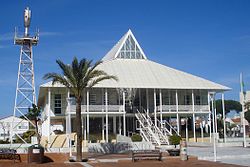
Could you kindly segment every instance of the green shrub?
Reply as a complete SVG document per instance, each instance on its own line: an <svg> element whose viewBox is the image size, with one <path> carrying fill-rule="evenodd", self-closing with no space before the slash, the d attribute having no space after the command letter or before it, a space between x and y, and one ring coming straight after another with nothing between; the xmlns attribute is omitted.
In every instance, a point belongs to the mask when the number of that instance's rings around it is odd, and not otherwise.
<svg viewBox="0 0 250 167"><path fill-rule="evenodd" d="M96 143L98 139L97 135L93 134L94 135L89 135L89 139L92 143Z"/></svg>
<svg viewBox="0 0 250 167"><path fill-rule="evenodd" d="M0 144L9 144L10 142L6 140L0 140Z"/></svg>
<svg viewBox="0 0 250 167"><path fill-rule="evenodd" d="M175 145L175 146L179 144L180 144L181 138L181 136L175 134L171 136L170 135L169 140L170 144Z"/></svg>
<svg viewBox="0 0 250 167"><path fill-rule="evenodd" d="M134 142L141 142L142 140L142 139L141 135L137 134L133 134L131 137L131 140Z"/></svg>
<svg viewBox="0 0 250 167"><path fill-rule="evenodd" d="M31 137L36 135L36 132L34 131L29 130L25 132L20 136L28 143L31 143ZM18 143L23 143L23 141L17 136L15 136L16 140L13 142Z"/></svg>

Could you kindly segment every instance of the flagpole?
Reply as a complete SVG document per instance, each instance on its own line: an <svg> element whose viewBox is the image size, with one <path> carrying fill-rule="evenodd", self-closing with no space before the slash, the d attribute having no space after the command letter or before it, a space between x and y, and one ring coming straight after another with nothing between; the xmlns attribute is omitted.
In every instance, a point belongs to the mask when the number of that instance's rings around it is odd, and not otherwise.
<svg viewBox="0 0 250 167"><path fill-rule="evenodd" d="M241 89L241 94L243 99L242 100L242 104L241 102L242 106L242 113L241 117L242 115L241 121L242 119L243 131L243 147L246 147L246 135L245 120L245 111L244 107L245 101L245 96L244 87L243 76L241 72L240 75Z"/></svg>

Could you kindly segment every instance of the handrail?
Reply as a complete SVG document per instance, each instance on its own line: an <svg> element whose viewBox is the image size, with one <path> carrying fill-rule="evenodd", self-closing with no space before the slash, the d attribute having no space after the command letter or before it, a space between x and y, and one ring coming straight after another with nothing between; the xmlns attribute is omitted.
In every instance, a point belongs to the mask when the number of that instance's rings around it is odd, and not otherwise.
<svg viewBox="0 0 250 167"><path fill-rule="evenodd" d="M150 132L152 137L153 137L157 144L160 145L161 143L159 138L156 138L158 137L154 134L155 133L153 132L157 130L155 130L153 131L151 128L155 128L155 126L152 126L153 124L149 122L149 120L144 116L146 115L142 114L137 108L137 112L136 117L138 117L139 118L139 122L143 125L144 128L147 128L148 131L146 132ZM145 127L144 124L142 124L142 121L141 121L139 117L141 117L146 123L147 121L147 125L150 125Z"/></svg>
<svg viewBox="0 0 250 167"><path fill-rule="evenodd" d="M154 124L151 118L148 114L147 111L146 113L144 109L144 112L146 116L145 118L150 125L154 130L155 134L156 132L159 138L159 140L162 139L166 140L163 142L167 142L168 144L168 138L167 140L166 135L165 137L161 130L156 126L158 125L154 125Z"/></svg>

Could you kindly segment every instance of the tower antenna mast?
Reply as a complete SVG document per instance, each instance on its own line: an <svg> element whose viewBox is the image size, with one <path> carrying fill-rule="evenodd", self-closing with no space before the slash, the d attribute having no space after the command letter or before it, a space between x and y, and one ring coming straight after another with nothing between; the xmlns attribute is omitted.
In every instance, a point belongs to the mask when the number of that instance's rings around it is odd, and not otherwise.
<svg viewBox="0 0 250 167"><path fill-rule="evenodd" d="M14 136L20 138L23 142L27 143L22 138L17 132L18 126L22 123L20 122L14 122L14 118L18 116L22 116L23 117L28 121L29 121L31 125L35 126L26 116L25 114L27 113L28 109L32 107L32 104L36 104L35 84L34 77L34 73L33 54L32 47L37 45L39 40L39 36L38 31L36 33L34 37L31 37L29 33L29 29L31 20L31 11L27 6L24 11L24 35L20 37L18 35L17 28L15 28L14 44L17 45L21 45L20 56L18 71L16 87L15 104L14 102L13 120L11 126L10 138L11 144L12 144Z"/></svg>

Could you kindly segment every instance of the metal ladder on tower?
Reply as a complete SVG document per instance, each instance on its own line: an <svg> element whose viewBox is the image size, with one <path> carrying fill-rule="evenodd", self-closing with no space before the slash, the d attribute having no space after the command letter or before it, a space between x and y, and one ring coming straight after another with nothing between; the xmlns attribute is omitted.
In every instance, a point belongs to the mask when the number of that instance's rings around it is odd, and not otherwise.
<svg viewBox="0 0 250 167"><path fill-rule="evenodd" d="M157 126L153 124L153 122L148 114L144 111L144 113L141 113L138 109L137 112L135 115L140 125L140 133L144 139L145 141L149 141L153 143L153 144L162 145L164 144L169 145L168 136L164 134L163 133Z"/></svg>

